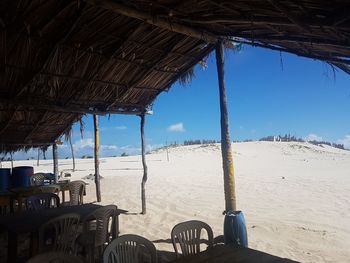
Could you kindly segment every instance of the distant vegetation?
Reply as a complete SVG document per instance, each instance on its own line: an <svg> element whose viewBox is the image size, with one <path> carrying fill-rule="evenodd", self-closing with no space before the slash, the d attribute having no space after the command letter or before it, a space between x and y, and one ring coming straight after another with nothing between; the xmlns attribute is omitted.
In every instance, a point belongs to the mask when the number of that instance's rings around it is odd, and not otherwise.
<svg viewBox="0 0 350 263"><path fill-rule="evenodd" d="M294 136L290 136L290 134L282 136L281 135L277 136L269 136L261 138L259 141L273 141L290 142L305 142L302 138L298 138Z"/></svg>
<svg viewBox="0 0 350 263"><path fill-rule="evenodd" d="M85 159L91 159L94 157L89 155L88 155L84 155L80 158Z"/></svg>
<svg viewBox="0 0 350 263"><path fill-rule="evenodd" d="M207 144L211 144L220 143L220 141L212 140L185 140L183 145L194 145Z"/></svg>
<svg viewBox="0 0 350 263"><path fill-rule="evenodd" d="M316 145L323 144L327 145L340 149L345 150L344 145L342 144L331 143L326 141L309 141L309 143Z"/></svg>
<svg viewBox="0 0 350 263"><path fill-rule="evenodd" d="M259 141L272 141L291 142L304 142L306 141L301 138L298 138L294 136L292 136L285 134L287 135L281 136L282 135L276 136L269 136L261 138ZM310 143L316 145L320 145L322 144L327 145L340 149L345 150L345 148L343 144L332 143L327 141L318 141L315 140L311 141L307 141Z"/></svg>
<svg viewBox="0 0 350 263"><path fill-rule="evenodd" d="M125 152L124 152L119 156L123 157L130 156Z"/></svg>
<svg viewBox="0 0 350 263"><path fill-rule="evenodd" d="M218 143L222 142L219 140L201 139L196 139L192 140L186 140L182 143L176 142L170 142L168 145L155 149L158 150L175 147L183 145L187 146L188 145L205 145ZM304 139L296 137L297 136L292 136L289 134L284 134L286 135L281 136L283 135L273 136L274 135L264 137L258 140L261 141L269 141L274 142L272 141L283 142L306 142ZM339 149L346 150L343 144L331 143L332 142L322 141L318 141L312 140L314 141L309 141L307 142L315 145L320 145L322 144L331 146ZM232 141L235 142L251 142L255 140L248 139L244 139L246 140L237 141L239 140ZM121 156L126 156L124 152Z"/></svg>
<svg viewBox="0 0 350 263"><path fill-rule="evenodd" d="M11 161L11 157L7 157L7 158L4 156L0 158L1 163L2 162L6 162L6 161L10 162Z"/></svg>

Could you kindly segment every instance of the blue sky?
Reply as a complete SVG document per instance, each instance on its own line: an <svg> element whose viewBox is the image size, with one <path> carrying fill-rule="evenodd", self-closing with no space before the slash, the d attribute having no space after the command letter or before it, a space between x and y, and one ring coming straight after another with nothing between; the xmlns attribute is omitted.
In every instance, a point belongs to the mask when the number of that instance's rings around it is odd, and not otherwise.
<svg viewBox="0 0 350 263"><path fill-rule="evenodd" d="M231 140L258 139L265 136L289 133L304 138L314 138L343 143L350 148L350 124L348 120L350 111L350 76L337 69L335 77L331 67L322 62L264 49L247 46L243 46L240 52L226 51L225 62L225 77L227 90L231 136ZM200 66L196 66L196 75L191 84L184 86L175 83L169 92L161 94L154 103L153 109L154 115L146 117L146 125L145 129L148 148L154 148L169 142L181 142L187 139L220 139L219 104L217 77L214 53L207 60L208 66L204 71ZM138 153L140 146L139 117L114 115L109 117L100 117L102 155L119 155L123 152ZM84 154L92 154L93 145L92 116L86 116L84 120L85 126L84 137L80 138L79 125L75 125L73 141L75 145L77 156ZM62 158L70 155L67 146L60 146L58 155ZM28 157L33 154L29 152Z"/></svg>

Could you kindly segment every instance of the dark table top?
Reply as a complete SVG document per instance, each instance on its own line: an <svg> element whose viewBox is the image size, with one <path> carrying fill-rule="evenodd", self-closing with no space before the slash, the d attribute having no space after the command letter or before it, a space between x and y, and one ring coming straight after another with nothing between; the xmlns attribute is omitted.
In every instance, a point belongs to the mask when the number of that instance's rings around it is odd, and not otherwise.
<svg viewBox="0 0 350 263"><path fill-rule="evenodd" d="M0 197L3 196L7 197L8 196L12 196L15 194L13 192L7 191L0 191Z"/></svg>
<svg viewBox="0 0 350 263"><path fill-rule="evenodd" d="M194 263L215 262L226 263L253 263L257 262L262 263L295 263L295 261L274 256L263 252L248 248L239 247L231 245L218 245L210 249L203 251L198 254L189 256L187 257L181 258L173 262L179 263L183 262Z"/></svg>
<svg viewBox="0 0 350 263"><path fill-rule="evenodd" d="M57 184L49 184L47 185L39 185L23 187L10 188L9 191L10 192L17 194L21 194L29 192L32 192L37 189L42 188L53 186L61 187Z"/></svg>
<svg viewBox="0 0 350 263"><path fill-rule="evenodd" d="M57 208L53 208L34 211L27 211L20 213L0 216L0 225L1 229L7 230L11 232L18 233L23 233L34 232L38 230L41 225L45 223L51 219L64 214L70 213L74 213L79 214L82 219L91 213L98 208L103 207L100 205L90 203L86 204L74 206L62 206ZM126 213L126 210L117 209L117 214Z"/></svg>

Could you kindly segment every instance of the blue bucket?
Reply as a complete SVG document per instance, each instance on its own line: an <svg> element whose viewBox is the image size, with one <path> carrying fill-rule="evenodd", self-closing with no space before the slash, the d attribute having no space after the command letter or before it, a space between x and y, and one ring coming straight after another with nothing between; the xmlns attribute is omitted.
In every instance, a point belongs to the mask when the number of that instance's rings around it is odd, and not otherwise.
<svg viewBox="0 0 350 263"><path fill-rule="evenodd" d="M30 180L31 176L33 175L34 171L33 167L29 166L21 166L17 167L14 167L12 170L12 186L13 188L20 187L27 187L31 185Z"/></svg>
<svg viewBox="0 0 350 263"><path fill-rule="evenodd" d="M224 226L224 234L225 244L234 244L239 245L244 247L248 247L248 240L246 226L244 216L242 212L240 211L230 211L225 215Z"/></svg>
<svg viewBox="0 0 350 263"><path fill-rule="evenodd" d="M9 185L10 181L11 169L9 168L0 168L0 191L5 191L11 186Z"/></svg>

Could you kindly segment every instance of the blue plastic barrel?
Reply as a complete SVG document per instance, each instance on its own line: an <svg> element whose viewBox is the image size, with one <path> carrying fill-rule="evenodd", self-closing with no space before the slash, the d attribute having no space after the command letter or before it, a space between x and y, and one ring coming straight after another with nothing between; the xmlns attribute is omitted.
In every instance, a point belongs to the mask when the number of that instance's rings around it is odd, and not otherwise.
<svg viewBox="0 0 350 263"><path fill-rule="evenodd" d="M248 242L246 226L244 216L242 212L240 211L230 211L225 215L224 226L224 234L225 244L234 244L239 245L244 247L248 247Z"/></svg>
<svg viewBox="0 0 350 263"><path fill-rule="evenodd" d="M33 167L29 166L20 166L18 167L14 167L12 170L12 186L13 188L20 187L26 187L30 186L30 179L34 172L34 171Z"/></svg>
<svg viewBox="0 0 350 263"><path fill-rule="evenodd" d="M9 182L10 181L11 169L9 168L0 168L0 191L5 191L10 187Z"/></svg>

